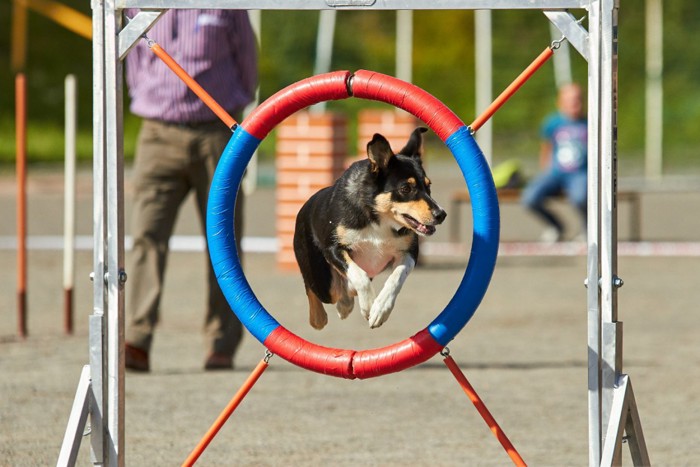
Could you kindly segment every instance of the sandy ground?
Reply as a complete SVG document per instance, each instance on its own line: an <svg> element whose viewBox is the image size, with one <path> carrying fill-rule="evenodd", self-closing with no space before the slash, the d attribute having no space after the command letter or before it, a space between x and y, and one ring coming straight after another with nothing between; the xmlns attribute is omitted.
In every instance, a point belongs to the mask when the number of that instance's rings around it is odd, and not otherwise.
<svg viewBox="0 0 700 467"><path fill-rule="evenodd" d="M426 363L401 373L363 381L348 381L304 371L274 356L262 377L201 458L199 465L283 465L394 466L509 465L510 461L438 355ZM534 466L588 465L587 390L586 258L582 257L501 257L486 297L473 319L450 345L452 355L527 463ZM0 459L0 466L55 465L82 366L88 363L88 317L92 311L91 252L77 252L75 334L67 337L62 332L62 252L31 250L29 254L29 338L17 339L15 251L0 250ZM624 371L631 377L652 463L665 466L700 465L700 450L693 441L700 426L700 317L699 258L620 257L619 274L626 283L619 293L620 320L624 322ZM234 372L203 372L204 255L200 253L172 253L169 265L161 322L152 353L152 373L126 375L126 465L176 465L182 462L265 353L263 347L248 334L238 353ZM248 254L245 261L246 275L259 299L282 324L303 337L320 344L360 349L378 347L401 340L421 329L448 303L464 272L465 258L430 258L410 276L389 322L377 330L370 330L357 311L343 322L331 313L328 327L319 333L308 326L305 299L299 275L277 272L272 254ZM668 194L644 195L643 237L654 240L698 240L698 193ZM43 171L30 173L30 235L60 235L61 177ZM272 236L273 220L258 213L272 211L273 190L261 189L248 200L247 235ZM503 208L503 239L533 239L539 226L514 206ZM14 235L13 182L8 174L1 175L0 206L8 221L0 225L0 236ZM78 234L91 234L89 173L80 176ZM198 227L189 204L178 224L178 234L194 234ZM446 197L456 182L446 175L435 197ZM79 453L79 465L91 465L87 436ZM627 448L623 447L624 465L631 465ZM445 239L445 228L435 240Z"/></svg>

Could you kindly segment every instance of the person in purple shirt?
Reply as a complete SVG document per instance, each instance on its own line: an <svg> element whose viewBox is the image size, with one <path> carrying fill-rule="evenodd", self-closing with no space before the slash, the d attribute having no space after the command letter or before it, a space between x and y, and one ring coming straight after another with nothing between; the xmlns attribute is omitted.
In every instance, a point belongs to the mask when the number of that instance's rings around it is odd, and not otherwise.
<svg viewBox="0 0 700 467"><path fill-rule="evenodd" d="M133 173L134 196L132 230L134 241L129 274L129 290L125 336L125 363L127 370L150 371L149 354L158 320L169 244L179 209L189 193L193 190L199 213L199 221L204 228L209 187L218 159L231 136L231 130L141 41L126 57L126 80L129 91L131 112L143 118L137 143ZM246 11L222 10L186 10L172 9L163 15L147 35L160 45L225 109L238 121L245 106L253 101L257 84L257 43ZM208 299L205 323L208 346L204 369L233 369L233 358L242 335L242 325L231 310L209 264L208 281ZM238 249L242 232L242 193L239 194L235 212ZM136 9L125 13L132 18L136 13Z"/></svg>
<svg viewBox="0 0 700 467"><path fill-rule="evenodd" d="M546 200L564 192L569 202L576 208L581 220L581 230L576 239L585 240L587 209L587 122L584 112L582 90L578 84L567 84L559 89L557 102L558 112L549 116L545 121L542 128L542 139L540 161L542 167L546 167L545 171L536 176L524 189L521 201L523 205L539 217L547 226L540 237L543 242L551 243L563 240L565 228L562 222L546 205Z"/></svg>

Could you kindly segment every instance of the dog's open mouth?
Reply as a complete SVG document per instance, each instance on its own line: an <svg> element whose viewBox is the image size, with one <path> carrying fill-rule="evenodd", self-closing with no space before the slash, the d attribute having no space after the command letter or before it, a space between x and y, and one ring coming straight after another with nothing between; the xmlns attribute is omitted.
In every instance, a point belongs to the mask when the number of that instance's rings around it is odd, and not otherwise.
<svg viewBox="0 0 700 467"><path fill-rule="evenodd" d="M429 236L435 233L436 229L435 225L429 225L423 224L414 218L406 214L402 214L408 225L414 230L418 233L424 235Z"/></svg>

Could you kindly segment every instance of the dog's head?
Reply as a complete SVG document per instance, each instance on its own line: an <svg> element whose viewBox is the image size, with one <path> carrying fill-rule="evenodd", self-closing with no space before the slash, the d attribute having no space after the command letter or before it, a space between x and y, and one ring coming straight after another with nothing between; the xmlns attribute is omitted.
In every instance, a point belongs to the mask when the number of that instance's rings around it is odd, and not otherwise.
<svg viewBox="0 0 700 467"><path fill-rule="evenodd" d="M409 229L422 236L431 236L436 230L436 226L444 221L447 213L432 199L430 188L431 183L422 166L423 134L428 129L420 127L414 130L404 148L395 155L386 138L376 133L367 146L371 174L375 178L377 191L374 197L375 210L380 214L389 216L400 225Z"/></svg>

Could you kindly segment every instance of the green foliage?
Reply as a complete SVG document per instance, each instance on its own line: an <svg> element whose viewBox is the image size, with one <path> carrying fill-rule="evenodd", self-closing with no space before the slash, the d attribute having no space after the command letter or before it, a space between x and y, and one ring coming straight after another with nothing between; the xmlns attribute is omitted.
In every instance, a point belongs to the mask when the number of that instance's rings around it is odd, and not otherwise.
<svg viewBox="0 0 700 467"><path fill-rule="evenodd" d="M92 85L91 43L31 11L29 17L28 59L26 68L29 90L29 160L61 160L63 148L63 81L66 74L73 73L78 77L80 106L79 115L79 158L91 159ZM700 88L695 84L700 73L700 42L692 40L700 24L700 4L692 0L664 1L664 148L667 165L677 167L700 167L693 150L700 142ZM472 11L414 11L413 81L443 101L467 123L483 109L474 109L474 15ZM314 11L263 11L260 63L260 92L262 100L287 85L312 74L319 12ZM619 35L619 150L621 157L638 164L644 147L644 88L644 3L623 1L621 5ZM494 117L495 157L497 161L514 157L535 161L538 142L538 128L543 117L554 108L555 89L552 64L548 62ZM389 74L395 74L395 13L390 11L338 11L332 69L370 69ZM495 95L506 87L551 41L548 22L541 12L525 10L494 10L493 15L493 88ZM11 2L0 2L0 127L0 163L14 160L13 101L13 73L9 66ZM345 112L352 116L362 107L378 105L354 99L328 103L329 110ZM131 157L138 120L125 111L125 155ZM574 79L584 84L587 79L587 63L572 48L571 53ZM90 16L89 3L82 0L63 0L68 5ZM262 152L269 155L274 151L271 142L264 142ZM585 16L585 11L575 11L577 17Z"/></svg>

